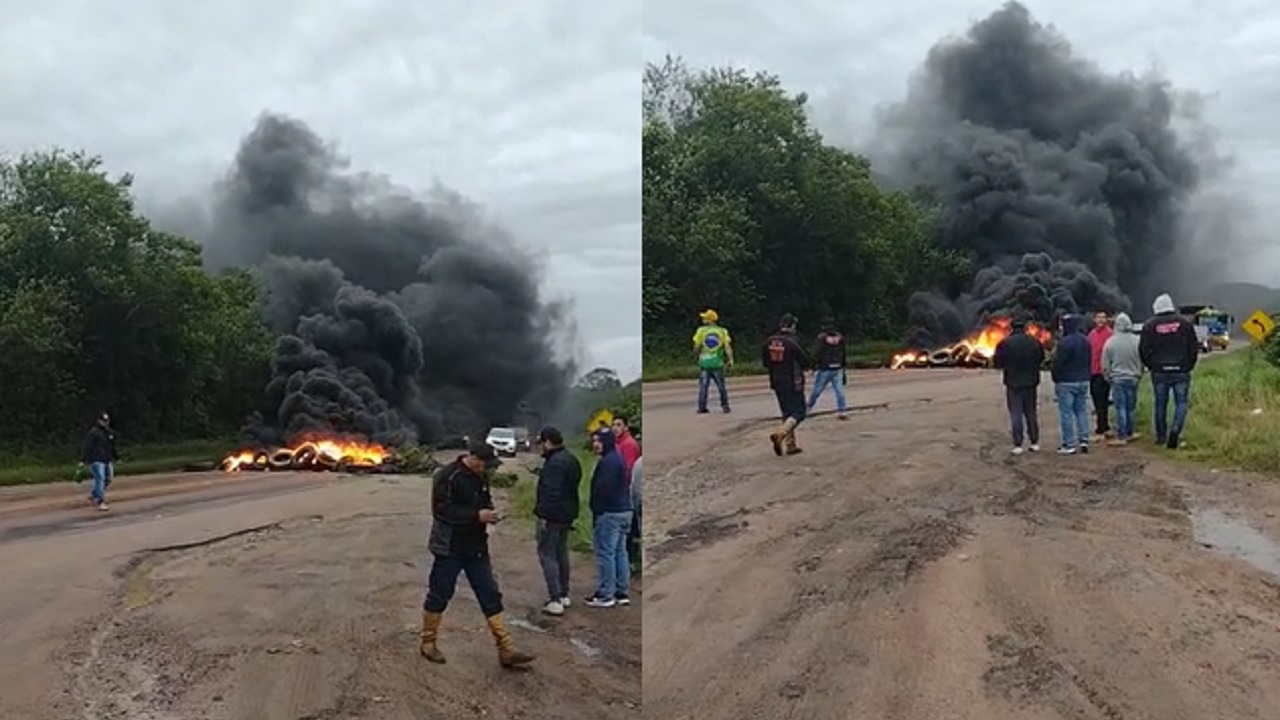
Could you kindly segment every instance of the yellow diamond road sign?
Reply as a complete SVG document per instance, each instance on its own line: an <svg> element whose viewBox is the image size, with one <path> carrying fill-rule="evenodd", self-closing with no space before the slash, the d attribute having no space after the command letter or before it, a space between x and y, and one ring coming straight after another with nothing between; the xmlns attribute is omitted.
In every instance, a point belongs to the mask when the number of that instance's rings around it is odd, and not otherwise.
<svg viewBox="0 0 1280 720"><path fill-rule="evenodd" d="M1276 328L1275 321L1266 313L1261 310L1256 310L1243 324L1243 329L1258 343L1263 343Z"/></svg>

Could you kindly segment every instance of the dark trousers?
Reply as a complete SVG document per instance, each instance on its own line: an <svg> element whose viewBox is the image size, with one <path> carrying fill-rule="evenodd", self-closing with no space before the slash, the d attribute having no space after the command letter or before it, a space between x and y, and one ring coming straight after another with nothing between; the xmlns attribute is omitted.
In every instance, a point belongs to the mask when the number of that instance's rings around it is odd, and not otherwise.
<svg viewBox="0 0 1280 720"><path fill-rule="evenodd" d="M559 600L569 596L570 584L570 560L568 542L571 529L571 524L556 523L540 519L537 522L536 536L537 552L548 593L548 599Z"/></svg>
<svg viewBox="0 0 1280 720"><path fill-rule="evenodd" d="M1024 428L1028 440L1033 444L1038 444L1040 436L1038 417L1038 387L1022 388L1006 387L1006 398L1008 411L1010 419L1012 440L1015 447L1023 446L1024 439Z"/></svg>
<svg viewBox="0 0 1280 720"><path fill-rule="evenodd" d="M1109 432L1110 428L1108 416L1110 405L1110 394L1111 388L1104 375L1091 375L1090 386L1090 391L1096 419L1095 430L1097 434L1101 435Z"/></svg>
<svg viewBox="0 0 1280 720"><path fill-rule="evenodd" d="M804 421L807 411L807 404L803 388L799 390L789 388L775 390L775 394L783 420L790 418L794 419L798 424Z"/></svg>
<svg viewBox="0 0 1280 720"><path fill-rule="evenodd" d="M640 565L641 559L641 538L640 513L637 509L633 515L630 531L627 538L627 552L629 560L634 569Z"/></svg>
<svg viewBox="0 0 1280 720"><path fill-rule="evenodd" d="M486 553L464 557L435 555L428 579L428 591L423 607L426 612L443 613L454 595L459 574L464 572L482 611L487 618L503 612L502 596L493 572L490 556Z"/></svg>

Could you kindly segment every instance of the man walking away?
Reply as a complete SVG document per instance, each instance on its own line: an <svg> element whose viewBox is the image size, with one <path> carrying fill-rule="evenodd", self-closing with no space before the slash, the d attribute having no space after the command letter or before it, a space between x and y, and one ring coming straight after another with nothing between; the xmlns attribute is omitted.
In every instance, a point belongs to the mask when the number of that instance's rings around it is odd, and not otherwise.
<svg viewBox="0 0 1280 720"><path fill-rule="evenodd" d="M839 420L848 420L846 399L843 387L844 374L847 361L847 345L844 335L835 330L834 319L826 318L823 323L821 332L817 336L815 354L817 368L815 376L813 389L807 404L807 410L811 412L827 386L831 385L836 399Z"/></svg>
<svg viewBox="0 0 1280 720"><path fill-rule="evenodd" d="M1090 391L1096 420L1095 429L1096 440L1100 441L1112 434L1108 419L1111 389L1102 371L1102 355L1105 344L1113 335L1107 312L1097 311L1093 318L1093 328L1089 331L1088 338L1091 350L1091 366Z"/></svg>
<svg viewBox="0 0 1280 720"><path fill-rule="evenodd" d="M796 318L788 313L781 318L778 331L767 339L762 352L762 363L769 373L771 390L775 393L782 417L782 426L769 436L774 452L778 456L787 455L793 455L801 452L795 437L796 428L806 417L806 401L804 392L805 378L804 372L809 360L796 338Z"/></svg>
<svg viewBox="0 0 1280 720"><path fill-rule="evenodd" d="M722 412L729 413L730 408L725 380L725 370L733 365L733 355L731 338L727 330L718 324L718 313L712 309L707 309L699 315L702 323L693 336L693 343L700 371L697 413L704 414L709 412L708 407L709 385L714 382L718 391Z"/></svg>
<svg viewBox="0 0 1280 720"><path fill-rule="evenodd" d="M580 510L579 489L583 468L575 455L565 449L562 434L556 427L546 427L541 430L538 437L544 460L537 482L535 506L537 552L549 597L543 612L558 617L571 605L569 593L570 572L569 537Z"/></svg>
<svg viewBox="0 0 1280 720"><path fill-rule="evenodd" d="M640 456L640 451L638 443L630 432L629 418L622 413L615 415L611 424L615 437L616 448L623 459L626 471L629 477L633 466Z"/></svg>
<svg viewBox="0 0 1280 720"><path fill-rule="evenodd" d="M1115 333L1105 344L1102 354L1102 371L1113 393L1116 412L1115 438L1108 443L1115 446L1123 446L1138 437L1134 431L1134 415L1136 411L1138 386L1143 370L1139 349L1140 341L1134 330L1133 322L1127 314L1119 313L1115 319Z"/></svg>
<svg viewBox="0 0 1280 720"><path fill-rule="evenodd" d="M605 428L593 434L593 450L599 456L591 478L590 505L594 520L593 544L597 563L597 580L595 593L585 601L589 607L606 608L629 604L630 569L625 547L626 536L630 528L632 512L630 484L623 459L615 447L615 437L611 429Z"/></svg>
<svg viewBox="0 0 1280 720"><path fill-rule="evenodd" d="M93 485L89 498L99 511L105 512L109 510L104 493L113 479L114 463L118 458L115 433L110 426L109 413L101 412L87 433L82 444L81 462L88 467L93 479Z"/></svg>
<svg viewBox="0 0 1280 720"><path fill-rule="evenodd" d="M1043 347L1038 339L1025 332L1026 320L1016 318L1012 325L1012 332L997 345L993 357L993 366L1002 371L1013 444L1012 452L1015 456L1023 453L1025 423L1026 439L1030 441L1029 448L1032 452L1039 452L1038 391L1045 354Z"/></svg>
<svg viewBox="0 0 1280 720"><path fill-rule="evenodd" d="M1062 438L1059 453L1065 455L1089 452L1089 438L1088 398L1091 364L1091 353L1089 341L1083 334L1081 315L1066 315L1062 322L1062 336L1055 351L1052 366L1052 378L1055 384L1055 395L1059 412Z"/></svg>
<svg viewBox="0 0 1280 720"><path fill-rule="evenodd" d="M1162 294L1156 298L1153 304L1154 317L1144 324L1140 336L1139 351L1142 363L1151 372L1155 403L1154 409L1156 441L1171 449L1178 449L1187 414L1191 373L1197 363L1199 348L1194 326L1185 318L1176 313L1176 308L1170 295ZM1167 424L1167 412L1170 392L1174 400L1174 415L1172 427Z"/></svg>
<svg viewBox="0 0 1280 720"><path fill-rule="evenodd" d="M642 558L642 522L641 518L642 508L642 458L638 458L632 469L631 478L631 494L633 510L633 517L630 532L628 538L628 557L633 575L638 574L641 568Z"/></svg>
<svg viewBox="0 0 1280 720"><path fill-rule="evenodd" d="M502 594L494 576L488 545L489 526L499 522L501 517L494 507L486 472L499 464L493 448L481 441L470 444L467 454L460 456L437 472L433 480L432 501L432 525L428 547L434 557L428 580L428 592L425 600L420 653L433 663L445 663L445 657L437 647L438 633L443 614L453 596L460 573L465 573L487 622L498 649L499 662L505 668L517 668L533 661L535 657L518 651L504 621Z"/></svg>

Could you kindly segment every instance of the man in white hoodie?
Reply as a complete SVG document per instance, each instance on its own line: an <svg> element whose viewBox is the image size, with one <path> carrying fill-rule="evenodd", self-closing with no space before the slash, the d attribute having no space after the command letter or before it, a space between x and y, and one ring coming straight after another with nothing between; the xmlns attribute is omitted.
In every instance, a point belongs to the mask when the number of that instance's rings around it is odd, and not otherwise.
<svg viewBox="0 0 1280 720"><path fill-rule="evenodd" d="M1143 366L1140 353L1140 338L1134 331L1134 325L1128 314L1120 313L1114 318L1114 334L1106 340L1102 351L1101 364L1102 374L1111 388L1116 416L1115 438L1107 444L1121 447L1139 436L1134 432L1134 414L1136 410L1138 385L1143 373Z"/></svg>

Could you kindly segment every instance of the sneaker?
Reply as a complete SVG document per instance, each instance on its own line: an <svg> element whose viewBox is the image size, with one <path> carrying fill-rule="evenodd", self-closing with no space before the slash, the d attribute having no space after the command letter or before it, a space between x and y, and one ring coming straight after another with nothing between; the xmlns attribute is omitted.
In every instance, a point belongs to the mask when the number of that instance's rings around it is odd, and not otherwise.
<svg viewBox="0 0 1280 720"><path fill-rule="evenodd" d="M1032 443L1027 449L1031 452L1040 452L1040 445L1037 443Z"/></svg>
<svg viewBox="0 0 1280 720"><path fill-rule="evenodd" d="M1082 454L1088 454L1090 445L1087 443L1081 443L1079 446L1079 452Z"/></svg>
<svg viewBox="0 0 1280 720"><path fill-rule="evenodd" d="M846 421L849 419L849 415L846 413L841 413L837 415L837 419L842 421Z"/></svg>
<svg viewBox="0 0 1280 720"><path fill-rule="evenodd" d="M566 596L559 599L558 601L562 606L562 607L566 609L570 608L572 604L570 598Z"/></svg>
<svg viewBox="0 0 1280 720"><path fill-rule="evenodd" d="M586 604L588 607L601 608L611 608L615 607L617 603L614 598L602 598L593 596L586 599Z"/></svg>
<svg viewBox="0 0 1280 720"><path fill-rule="evenodd" d="M551 600L546 603L543 608L543 612L548 615L555 616L562 616L566 610L559 600Z"/></svg>
<svg viewBox="0 0 1280 720"><path fill-rule="evenodd" d="M1011 449L1011 455L1017 456L1023 454L1024 450L1021 446L1016 446Z"/></svg>
<svg viewBox="0 0 1280 720"><path fill-rule="evenodd" d="M731 408L728 406L723 406L722 409L722 413L727 414L731 413Z"/></svg>
<svg viewBox="0 0 1280 720"><path fill-rule="evenodd" d="M105 512L109 510L108 504L104 501L98 503L96 507L100 511Z"/></svg>
<svg viewBox="0 0 1280 720"><path fill-rule="evenodd" d="M629 596L626 594L616 594L614 599L617 605L622 606L629 606L631 603Z"/></svg>
<svg viewBox="0 0 1280 720"><path fill-rule="evenodd" d="M1166 446L1169 449L1178 449L1180 445L1179 433L1174 432L1170 433L1167 441Z"/></svg>
<svg viewBox="0 0 1280 720"><path fill-rule="evenodd" d="M1057 450L1059 455L1073 455L1077 452L1076 448L1072 447L1061 447Z"/></svg>
<svg viewBox="0 0 1280 720"><path fill-rule="evenodd" d="M706 414L710 411L706 408L700 408L697 410L697 414Z"/></svg>

